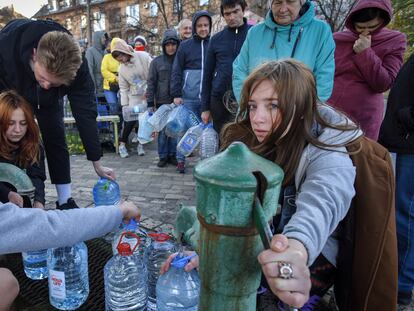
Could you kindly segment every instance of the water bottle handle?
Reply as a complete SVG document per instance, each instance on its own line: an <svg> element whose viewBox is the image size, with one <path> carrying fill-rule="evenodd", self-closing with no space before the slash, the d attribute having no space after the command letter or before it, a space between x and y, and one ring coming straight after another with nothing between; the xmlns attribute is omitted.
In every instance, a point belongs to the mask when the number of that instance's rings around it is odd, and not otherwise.
<svg viewBox="0 0 414 311"><path fill-rule="evenodd" d="M164 233L148 233L148 237L149 235L152 239L157 241L158 242L165 242L169 240L170 238L170 236L168 234Z"/></svg>
<svg viewBox="0 0 414 311"><path fill-rule="evenodd" d="M137 241L135 245L131 251L133 254L140 243L140 239L141 240L139 236L134 233L130 232L125 232L123 233L122 233L117 245L117 249L121 243L124 236L128 234L129 235L137 239Z"/></svg>

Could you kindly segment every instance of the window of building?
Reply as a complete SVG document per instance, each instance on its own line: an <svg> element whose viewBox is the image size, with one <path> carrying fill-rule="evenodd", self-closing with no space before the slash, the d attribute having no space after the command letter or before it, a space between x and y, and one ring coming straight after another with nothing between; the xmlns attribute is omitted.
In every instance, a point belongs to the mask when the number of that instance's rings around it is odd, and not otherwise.
<svg viewBox="0 0 414 311"><path fill-rule="evenodd" d="M199 1L200 5L201 6L207 6L209 4L209 0L201 0Z"/></svg>
<svg viewBox="0 0 414 311"><path fill-rule="evenodd" d="M61 9L62 9L66 8L70 6L70 1L68 0L61 0L60 2L59 0L59 5Z"/></svg>
<svg viewBox="0 0 414 311"><path fill-rule="evenodd" d="M54 11L57 10L57 1L55 0L53 0L49 2L49 9L50 11Z"/></svg>
<svg viewBox="0 0 414 311"><path fill-rule="evenodd" d="M65 26L67 30L71 31L72 29L72 20L70 18L66 18L65 22Z"/></svg>
<svg viewBox="0 0 414 311"><path fill-rule="evenodd" d="M126 8L127 24L130 25L134 26L138 25L139 19L139 4L137 4L135 5L127 6Z"/></svg>
<svg viewBox="0 0 414 311"><path fill-rule="evenodd" d="M93 15L93 30L96 31L101 31L106 29L105 24L105 14L100 12L94 12Z"/></svg>
<svg viewBox="0 0 414 311"><path fill-rule="evenodd" d="M151 2L150 5L149 10L150 8L150 17L156 17L158 14L158 7L157 3L153 2Z"/></svg>
<svg viewBox="0 0 414 311"><path fill-rule="evenodd" d="M82 29L86 29L87 27L87 17L86 15L82 15L81 18L80 25Z"/></svg>
<svg viewBox="0 0 414 311"><path fill-rule="evenodd" d="M178 12L182 10L181 9L182 5L181 0L173 0L173 13L175 14L180 13Z"/></svg>

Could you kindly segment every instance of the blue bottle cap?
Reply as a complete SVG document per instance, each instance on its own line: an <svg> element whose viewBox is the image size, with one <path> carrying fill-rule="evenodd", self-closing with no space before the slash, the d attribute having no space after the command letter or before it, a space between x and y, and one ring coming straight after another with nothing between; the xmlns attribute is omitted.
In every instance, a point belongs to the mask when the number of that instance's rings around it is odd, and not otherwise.
<svg viewBox="0 0 414 311"><path fill-rule="evenodd" d="M131 219L129 223L128 224L124 223L124 229L128 230L129 231L136 231L136 230L138 226L138 225L134 219Z"/></svg>
<svg viewBox="0 0 414 311"><path fill-rule="evenodd" d="M194 257L198 255L194 253L195 254L193 254L189 256L181 257L180 254L175 257L171 263L171 265L177 268L184 268L187 263Z"/></svg>

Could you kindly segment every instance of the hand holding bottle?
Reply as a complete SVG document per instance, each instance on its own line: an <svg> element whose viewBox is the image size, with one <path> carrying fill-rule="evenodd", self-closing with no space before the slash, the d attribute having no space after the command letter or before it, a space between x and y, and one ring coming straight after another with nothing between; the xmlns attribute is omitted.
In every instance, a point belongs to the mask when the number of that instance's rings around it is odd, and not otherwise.
<svg viewBox="0 0 414 311"><path fill-rule="evenodd" d="M123 201L119 206L120 209L122 213L123 217L125 223L130 223L128 222L132 219L135 219L138 223L141 217L141 211L134 203L127 201Z"/></svg>

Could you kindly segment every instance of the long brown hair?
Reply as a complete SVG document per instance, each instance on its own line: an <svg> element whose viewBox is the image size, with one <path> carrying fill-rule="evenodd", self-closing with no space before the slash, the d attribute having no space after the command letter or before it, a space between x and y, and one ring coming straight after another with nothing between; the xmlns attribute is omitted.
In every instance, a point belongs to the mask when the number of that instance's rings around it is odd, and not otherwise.
<svg viewBox="0 0 414 311"><path fill-rule="evenodd" d="M279 61L271 61L260 66L251 73L245 81L242 91L239 111L234 123L229 124L222 130L222 148L226 147L232 142L237 140L243 142L250 147L253 152L257 153L281 166L285 173L284 185L292 182L304 148L309 143L321 148L337 147L345 145L325 144L312 134L312 128L315 121L323 127L328 127L344 131L358 129L358 127L348 122L342 125L332 125L322 118L317 109L317 95L315 79L311 70L303 64L293 59L288 59ZM248 102L257 85L266 80L271 82L278 97L279 112L281 117L280 123L272 131L261 143L257 140L250 123Z"/></svg>
<svg viewBox="0 0 414 311"><path fill-rule="evenodd" d="M39 148L40 140L39 129L35 121L32 109L29 103L21 96L14 91L6 91L0 94L0 156L15 163L19 166L25 168L35 163L39 160ZM9 141L6 136L6 132L7 132L13 111L19 108L22 109L27 123L27 131L23 138L16 144ZM16 153L16 148L19 151Z"/></svg>

